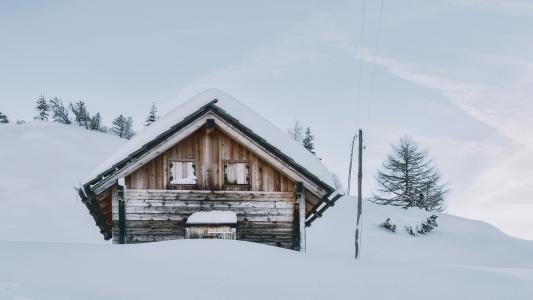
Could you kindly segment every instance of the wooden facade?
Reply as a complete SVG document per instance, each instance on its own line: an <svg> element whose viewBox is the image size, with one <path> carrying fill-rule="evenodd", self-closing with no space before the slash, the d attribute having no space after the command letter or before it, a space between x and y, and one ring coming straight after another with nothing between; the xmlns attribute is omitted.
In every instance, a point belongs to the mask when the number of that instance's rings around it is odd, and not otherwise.
<svg viewBox="0 0 533 300"><path fill-rule="evenodd" d="M293 192L296 183L264 161L244 146L233 140L216 128L208 131L205 127L200 129L139 169L126 177L126 185L132 189L185 189L208 190L236 190L274 192ZM180 186L170 186L169 172L168 168L171 161L196 161L197 182L195 186L186 185ZM224 185L224 162L245 162L249 164L250 170L250 181L249 186L229 185Z"/></svg>
<svg viewBox="0 0 533 300"><path fill-rule="evenodd" d="M305 227L311 223L306 220L316 218L335 201L334 189L325 185L285 156L235 121L214 109L206 110L204 114L199 114L183 126L175 126L175 131L151 142L135 153L85 185L80 195L106 238L112 238L114 243L142 243L202 236L232 236L239 240L261 243L301 251L305 250ZM228 211L237 216L237 223L231 227L231 234L201 234L202 228L187 228L187 219L195 212ZM227 228L219 224L211 224L209 228Z"/></svg>
<svg viewBox="0 0 533 300"><path fill-rule="evenodd" d="M185 223L188 217L196 212L214 210L234 211L238 216L236 231L237 239L291 249L300 250L300 213L295 192L296 182L263 160L257 155L216 128L210 129L202 127L188 137L153 159L140 168L125 177L125 190L119 198L117 185L108 189L98 197L108 222L113 229L113 243L120 243L119 208L119 199L124 199L125 236L124 243L150 242L185 238ZM178 161L195 162L197 179L197 184L171 185L169 165ZM224 162L243 162L249 165L249 183L244 185L224 184ZM310 203L314 197L309 191L305 191L306 197ZM309 210L311 205L305 205Z"/></svg>

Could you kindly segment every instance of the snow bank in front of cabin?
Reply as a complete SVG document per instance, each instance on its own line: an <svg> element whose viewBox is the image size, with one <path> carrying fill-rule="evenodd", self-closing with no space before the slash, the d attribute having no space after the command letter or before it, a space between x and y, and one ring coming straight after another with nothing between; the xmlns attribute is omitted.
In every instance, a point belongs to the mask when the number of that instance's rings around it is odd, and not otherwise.
<svg viewBox="0 0 533 300"><path fill-rule="evenodd" d="M362 299L458 300L485 299L529 299L533 293L533 274L530 269L503 269L411 261L407 262L384 260L380 261L366 260L355 262L349 257L330 257L313 254L306 254L247 242L223 240L182 240L176 241L130 245L88 245L0 242L0 257L2 264L0 271L0 299L129 299ZM418 252L417 247L389 249L398 252Z"/></svg>
<svg viewBox="0 0 533 300"><path fill-rule="evenodd" d="M94 170L85 181L91 180L114 165L158 136L196 111L203 106L216 99L217 101L216 105L238 120L242 124L250 129L263 138L310 172L332 187L334 187L334 182L330 171L323 165L321 161L314 156L299 143L293 140L283 131L245 105L229 95L217 89L209 89L192 98L163 116L154 123L144 129L135 136L125 145L117 151Z"/></svg>
<svg viewBox="0 0 533 300"><path fill-rule="evenodd" d="M237 224L237 216L235 212L231 211L202 211L200 212L196 212L191 215L187 220L187 224Z"/></svg>
<svg viewBox="0 0 533 300"><path fill-rule="evenodd" d="M1 124L0 129L0 204L0 240L52 241L69 242L104 242L87 209L80 201L74 188L78 180L117 148L123 145L124 140L111 135L87 130L74 125L68 126L56 123L35 121L24 124Z"/></svg>

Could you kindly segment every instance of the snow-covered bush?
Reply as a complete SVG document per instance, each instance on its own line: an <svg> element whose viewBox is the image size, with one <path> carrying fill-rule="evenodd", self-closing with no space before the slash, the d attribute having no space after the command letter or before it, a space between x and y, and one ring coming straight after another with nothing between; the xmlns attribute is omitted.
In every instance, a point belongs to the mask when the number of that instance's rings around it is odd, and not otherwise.
<svg viewBox="0 0 533 300"><path fill-rule="evenodd" d="M420 226L416 226L414 227L410 225L405 226L407 233L413 236L417 236L419 234L426 234L430 232L435 229L438 225L436 221L439 217L436 215L431 215L431 216L426 219L426 220L422 222Z"/></svg>
<svg viewBox="0 0 533 300"><path fill-rule="evenodd" d="M411 236L415 236L417 235L417 231L412 227L414 226L408 225L406 226L405 227L405 228L408 234L413 235Z"/></svg>
<svg viewBox="0 0 533 300"><path fill-rule="evenodd" d="M390 222L392 220L389 218L387 218L383 223L379 224L379 227L383 228L392 232L396 232L397 225L394 224Z"/></svg>
<svg viewBox="0 0 533 300"><path fill-rule="evenodd" d="M437 227L438 227L438 225L436 221L438 217L439 216L433 215L429 216L426 221L422 222L420 227L417 227L417 232L420 234L425 234L430 232Z"/></svg>

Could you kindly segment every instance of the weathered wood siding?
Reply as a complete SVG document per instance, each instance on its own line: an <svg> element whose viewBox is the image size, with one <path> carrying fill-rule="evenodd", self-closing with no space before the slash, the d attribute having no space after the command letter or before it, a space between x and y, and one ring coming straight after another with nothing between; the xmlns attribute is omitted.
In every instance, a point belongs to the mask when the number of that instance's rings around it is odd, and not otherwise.
<svg viewBox="0 0 533 300"><path fill-rule="evenodd" d="M293 248L294 193L288 192L202 191L154 190L138 190L128 189L125 194L126 204L126 242L133 243L180 239L185 238L185 223L188 217L194 213L200 211L218 210L233 211L237 214L237 239L246 241L255 242L291 249ZM113 241L117 243L119 230L118 223L118 203L115 190L114 192L112 204L113 224Z"/></svg>
<svg viewBox="0 0 533 300"><path fill-rule="evenodd" d="M199 190L243 190L273 192L293 192L295 183L278 170L274 168L248 149L226 135L216 128L210 129L203 127L184 140L163 153L125 178L128 188L137 189L169 189L169 163L173 160L194 160L196 164L197 185L195 187L187 186L173 188L189 190L193 188ZM250 187L224 185L224 171L223 167L224 161L239 161L248 162L250 166Z"/></svg>

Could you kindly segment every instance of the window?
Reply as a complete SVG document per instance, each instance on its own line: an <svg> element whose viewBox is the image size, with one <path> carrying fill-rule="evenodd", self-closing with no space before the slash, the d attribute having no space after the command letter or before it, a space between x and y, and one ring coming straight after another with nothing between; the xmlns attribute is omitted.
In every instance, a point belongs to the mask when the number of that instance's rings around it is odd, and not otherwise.
<svg viewBox="0 0 533 300"><path fill-rule="evenodd" d="M171 161L169 166L170 172L170 185L196 185L196 161Z"/></svg>
<svg viewBox="0 0 533 300"><path fill-rule="evenodd" d="M249 164L246 162L224 162L224 184L229 185L249 185Z"/></svg>

